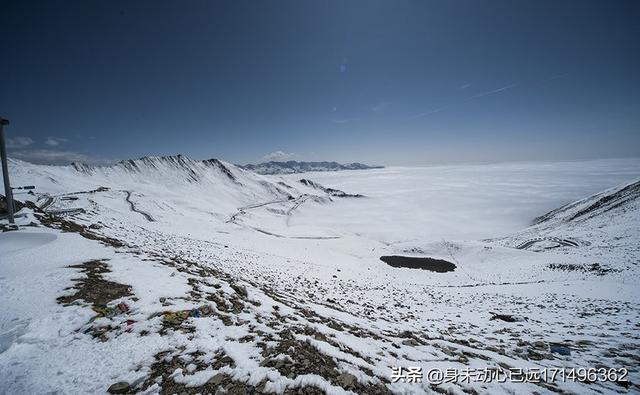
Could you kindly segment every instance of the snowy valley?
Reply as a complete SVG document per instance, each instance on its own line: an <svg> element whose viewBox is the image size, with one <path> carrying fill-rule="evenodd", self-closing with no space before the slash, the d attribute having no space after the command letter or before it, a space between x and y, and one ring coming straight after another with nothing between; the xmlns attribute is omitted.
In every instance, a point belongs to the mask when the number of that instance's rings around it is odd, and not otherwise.
<svg viewBox="0 0 640 395"><path fill-rule="evenodd" d="M638 393L640 383L640 159L569 162L485 164L261 175L220 160L193 160L183 156L141 158L103 167L36 165L13 159L9 165L14 185L36 185L35 193L14 195L27 204L18 214L19 230L10 231L5 219L0 237L0 393L158 393L399 394L442 393L457 394L570 393L581 394ZM518 369L627 369L627 375L619 380L488 381L427 379L427 371L468 368L502 373ZM380 260L381 256L426 257L453 265L449 272L391 266ZM422 367L422 382L394 375L394 368Z"/></svg>

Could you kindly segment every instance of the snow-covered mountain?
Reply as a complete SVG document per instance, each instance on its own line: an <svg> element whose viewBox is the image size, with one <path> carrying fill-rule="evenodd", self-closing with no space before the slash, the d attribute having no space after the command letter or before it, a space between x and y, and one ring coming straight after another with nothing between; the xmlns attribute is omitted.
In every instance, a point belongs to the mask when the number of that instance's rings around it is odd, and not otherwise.
<svg viewBox="0 0 640 395"><path fill-rule="evenodd" d="M631 211L637 211L640 207L640 181L630 183L615 187L609 189L561 207L533 220L534 225L541 225L548 226L562 222L564 223L594 221L606 216L608 221L614 220Z"/></svg>
<svg viewBox="0 0 640 395"><path fill-rule="evenodd" d="M238 211L243 212L249 207L274 209L275 206L293 204L299 199L317 204L323 204L331 201L331 197L351 197L347 193L317 184L294 183L288 184L282 180L266 177L217 159L196 160L180 155L175 156L149 157L123 161L107 166L91 166L79 163L63 166L53 166L37 165L18 160L10 160L13 181L23 185L35 185L39 204L45 202L48 210L65 209L70 206L87 210L88 200L83 207L79 201L66 201L59 199L58 195L79 194L105 189L112 194L127 195L126 201L137 200L136 209L146 213L156 220L170 219L177 213L201 221L205 218L211 218L222 223L226 222L232 217L237 220Z"/></svg>
<svg viewBox="0 0 640 395"><path fill-rule="evenodd" d="M562 247L575 248L579 247L583 250L589 250L616 249L616 246L625 246L615 253L630 256L624 260L630 263L634 262L634 256L640 252L640 248L637 244L640 233L640 180L614 187L560 207L534 219L531 226L504 239L509 244L519 248L537 251L545 249L553 249Z"/></svg>
<svg viewBox="0 0 640 395"><path fill-rule="evenodd" d="M0 393L102 393L106 391L132 393L422 394L439 393L553 394L558 393L606 394L639 392L640 338L636 335L640 313L640 245L638 181L590 195L601 187L592 175L600 174L602 184L638 176L634 166L591 164L604 171L585 170L587 197L543 216L535 224L501 238L428 237L453 222L463 230L491 228L506 223L495 217L535 204L534 197L575 196L557 192L560 184L524 165L475 167L389 168L374 172L339 172L308 175L264 176L218 160L198 161L178 156L141 158L104 167L35 165L19 161L9 162L13 185L36 185L34 194L16 194L16 198L29 203L18 214L19 231L0 233ZM510 369L572 369L606 366L627 380L551 380L547 382L509 382ZM496 371L500 381L436 381L426 373L435 369ZM382 257L426 258L447 265L448 270L423 270L384 263ZM397 377L397 368L422 367L424 375L420 384ZM577 186L580 176L563 168ZM523 199L522 207L509 202Z"/></svg>
<svg viewBox="0 0 640 395"><path fill-rule="evenodd" d="M342 164L335 162L330 162L326 161L318 162L288 161L285 162L273 161L256 164L248 164L240 167L257 173L266 175L277 174L287 174L308 172L317 171L329 171L352 170L357 170L376 169L383 168L383 166L371 166L356 162L347 164Z"/></svg>

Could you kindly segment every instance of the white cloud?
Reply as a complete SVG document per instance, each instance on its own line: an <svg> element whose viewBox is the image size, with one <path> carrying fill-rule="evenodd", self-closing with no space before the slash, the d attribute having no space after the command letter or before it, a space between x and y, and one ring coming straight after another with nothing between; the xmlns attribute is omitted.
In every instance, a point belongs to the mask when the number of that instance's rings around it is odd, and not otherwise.
<svg viewBox="0 0 640 395"><path fill-rule="evenodd" d="M514 83L509 85L500 88L489 91L483 92L475 95L470 98L471 99L479 98L482 97L494 94L517 87L520 83Z"/></svg>
<svg viewBox="0 0 640 395"><path fill-rule="evenodd" d="M434 114L442 111L446 109L448 107L440 107L442 108L438 108L421 113L412 116L409 118L418 118Z"/></svg>
<svg viewBox="0 0 640 395"><path fill-rule="evenodd" d="M45 141L45 145L53 147L57 146L63 143L68 141L68 140L64 138L52 137L48 137Z"/></svg>
<svg viewBox="0 0 640 395"><path fill-rule="evenodd" d="M356 119L357 118L353 118L351 119L331 119L330 121L333 123L340 124L344 124L352 121Z"/></svg>
<svg viewBox="0 0 640 395"><path fill-rule="evenodd" d="M264 155L263 159L267 161L284 161L289 160L297 156L296 154L292 153L286 153L282 151L276 151L268 154Z"/></svg>
<svg viewBox="0 0 640 395"><path fill-rule="evenodd" d="M12 152L9 156L13 158L18 159L37 164L60 165L69 164L73 162L79 162L94 165L106 165L114 163L114 160L103 158L93 157L80 153L68 151L62 151L43 149L35 149L33 150L21 150Z"/></svg>
<svg viewBox="0 0 640 395"><path fill-rule="evenodd" d="M503 92L504 91L512 89L519 86L519 83L513 83L493 90L482 92L467 98L462 101L467 101L480 98L491 95ZM437 113L449 108L455 105L441 107L411 116L410 118L419 118ZM460 87L460 89L465 89L469 88L472 84L465 84Z"/></svg>
<svg viewBox="0 0 640 395"><path fill-rule="evenodd" d="M378 104L373 107L372 106L372 111L376 112L380 112L384 110L389 107L392 103L388 101L382 101L384 102L379 102Z"/></svg>
<svg viewBox="0 0 640 395"><path fill-rule="evenodd" d="M22 148L27 147L33 144L34 144L34 140L28 137L23 137L19 136L12 138L8 138L6 142L6 147L11 149L12 148Z"/></svg>

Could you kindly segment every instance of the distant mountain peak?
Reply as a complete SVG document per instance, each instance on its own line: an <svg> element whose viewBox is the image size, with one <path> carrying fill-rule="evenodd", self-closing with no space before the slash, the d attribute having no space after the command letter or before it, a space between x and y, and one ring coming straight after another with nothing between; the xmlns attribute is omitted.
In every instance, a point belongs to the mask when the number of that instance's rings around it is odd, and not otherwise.
<svg viewBox="0 0 640 395"><path fill-rule="evenodd" d="M301 173L315 171L330 171L353 170L361 170L383 168L383 166L372 166L356 162L345 164L341 164L334 161L325 161L313 162L295 161L292 160L288 161L270 161L257 164L237 165L246 170L253 171L260 174L284 174Z"/></svg>

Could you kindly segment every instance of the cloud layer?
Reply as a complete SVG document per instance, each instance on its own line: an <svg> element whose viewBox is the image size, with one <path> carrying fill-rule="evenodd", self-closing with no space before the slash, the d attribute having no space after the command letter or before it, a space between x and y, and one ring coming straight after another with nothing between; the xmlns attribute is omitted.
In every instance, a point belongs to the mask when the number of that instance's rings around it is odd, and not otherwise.
<svg viewBox="0 0 640 395"><path fill-rule="evenodd" d="M37 164L58 165L65 165L74 162L79 162L92 165L106 165L114 163L116 161L111 159L93 157L80 153L69 151L65 151L42 149L33 149L31 150L20 150L9 153L9 156L13 158L18 159Z"/></svg>
<svg viewBox="0 0 640 395"><path fill-rule="evenodd" d="M34 144L35 141L29 137L19 136L12 138L8 138L6 141L6 147L9 149L18 148L22 148L30 146L30 145Z"/></svg>
<svg viewBox="0 0 640 395"><path fill-rule="evenodd" d="M263 156L263 159L267 161L284 161L289 160L296 157L297 155L293 153L286 153L282 151L276 151L267 154Z"/></svg>
<svg viewBox="0 0 640 395"><path fill-rule="evenodd" d="M44 144L51 147L54 147L58 146L63 143L68 141L68 140L64 138L53 137L49 137L45 140Z"/></svg>
<svg viewBox="0 0 640 395"><path fill-rule="evenodd" d="M68 139L59 137L52 136L37 144L35 140L30 137L22 136L17 136L6 139L6 146L9 152L9 157L37 164L54 165L66 165L75 162L79 162L92 165L107 165L115 163L116 160L99 157L95 157L69 150L63 150L57 149L63 144L69 141ZM47 148L38 148L38 146L44 146Z"/></svg>

